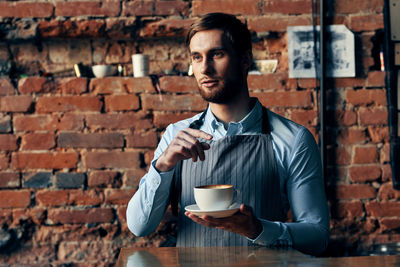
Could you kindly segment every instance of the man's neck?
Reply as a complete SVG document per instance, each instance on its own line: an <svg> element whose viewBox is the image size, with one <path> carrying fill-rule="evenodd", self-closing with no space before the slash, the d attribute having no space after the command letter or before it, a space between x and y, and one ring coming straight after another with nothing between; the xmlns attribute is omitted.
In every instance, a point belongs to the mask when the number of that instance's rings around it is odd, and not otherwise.
<svg viewBox="0 0 400 267"><path fill-rule="evenodd" d="M237 122L241 120L250 112L253 105L251 100L249 96L245 94L245 96L238 97L236 101L232 101L231 103L224 104L210 103L211 110L216 118L223 123L226 129L230 122Z"/></svg>

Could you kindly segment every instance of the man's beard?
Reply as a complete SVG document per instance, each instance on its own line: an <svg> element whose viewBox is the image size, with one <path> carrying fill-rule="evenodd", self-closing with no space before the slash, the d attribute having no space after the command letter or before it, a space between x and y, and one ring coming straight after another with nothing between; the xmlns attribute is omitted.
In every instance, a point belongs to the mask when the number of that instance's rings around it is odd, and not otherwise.
<svg viewBox="0 0 400 267"><path fill-rule="evenodd" d="M218 88L213 88L213 89L209 91L201 88L200 84L199 86L199 92L202 97L205 101L217 104L225 104L232 103L240 94L243 85L242 84L242 79L238 78L236 78L236 79L228 81L223 81L223 82L220 80Z"/></svg>

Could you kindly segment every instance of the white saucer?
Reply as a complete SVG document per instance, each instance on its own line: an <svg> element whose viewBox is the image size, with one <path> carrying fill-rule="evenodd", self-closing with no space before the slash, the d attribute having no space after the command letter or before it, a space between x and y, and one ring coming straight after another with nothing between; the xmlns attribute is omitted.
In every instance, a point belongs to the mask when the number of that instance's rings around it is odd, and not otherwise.
<svg viewBox="0 0 400 267"><path fill-rule="evenodd" d="M235 205L224 210L208 211L200 210L198 206L195 204L191 205L189 205L185 207L185 210L190 212L196 215L196 216L200 216L207 215L216 218L222 218L230 216L237 212L239 210L240 204L235 204Z"/></svg>

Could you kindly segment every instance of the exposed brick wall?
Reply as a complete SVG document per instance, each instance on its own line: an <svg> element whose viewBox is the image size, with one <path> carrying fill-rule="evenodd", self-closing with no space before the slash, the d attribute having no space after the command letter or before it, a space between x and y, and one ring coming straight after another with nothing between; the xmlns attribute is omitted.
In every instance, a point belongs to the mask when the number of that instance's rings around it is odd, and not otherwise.
<svg viewBox="0 0 400 267"><path fill-rule="evenodd" d="M12 61L13 67L9 76L0 77L0 224L3 231L13 234L7 251L0 256L0 263L19 264L55 265L73 263L79 266L108 266L114 263L121 246L159 246L174 226L173 217L169 212L157 232L146 238L135 238L127 229L125 215L126 206L148 166L161 134L169 123L192 116L207 105L199 96L193 78L182 76L164 76L158 79L163 92L161 99L149 78L110 77L101 79L72 77L52 78L39 77L38 72L52 72L69 69L78 62L88 65L101 63L125 65L131 75L131 54L140 51L149 55L151 73L158 74L165 70L183 72L187 71L188 59L183 40L184 32L195 17L213 11L231 12L246 20L254 35L254 55L256 59L279 59L277 73L260 76L250 76L248 80L251 93L272 110L307 127L317 136L318 117L316 79L288 79L286 27L292 25L310 25L312 20L310 0L188 1L146 1L34 1L6 1L0 3L0 29L3 39L0 43L0 61L2 68ZM400 192L392 189L391 182L388 118L384 73L377 70L376 40L383 28L383 0L353 1L338 0L330 8L329 22L344 24L356 35L357 78L328 79L328 176L326 180L331 214L331 243L328 255L343 255L373 243L400 241L398 230L400 226Z"/></svg>

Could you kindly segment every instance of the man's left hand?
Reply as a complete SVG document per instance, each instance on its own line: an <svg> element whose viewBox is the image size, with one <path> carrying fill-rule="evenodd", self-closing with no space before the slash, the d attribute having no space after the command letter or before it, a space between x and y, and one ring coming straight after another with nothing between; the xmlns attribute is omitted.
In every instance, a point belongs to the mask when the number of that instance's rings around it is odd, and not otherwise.
<svg viewBox="0 0 400 267"><path fill-rule="evenodd" d="M219 229L228 231L236 233L247 237L251 239L256 239L262 231L262 225L260 221L256 217L253 213L252 208L243 204L241 204L238 212L231 216L223 218L214 218L207 215L199 217L187 211L185 213L186 217L187 216L195 222L203 225L209 227L214 227Z"/></svg>

